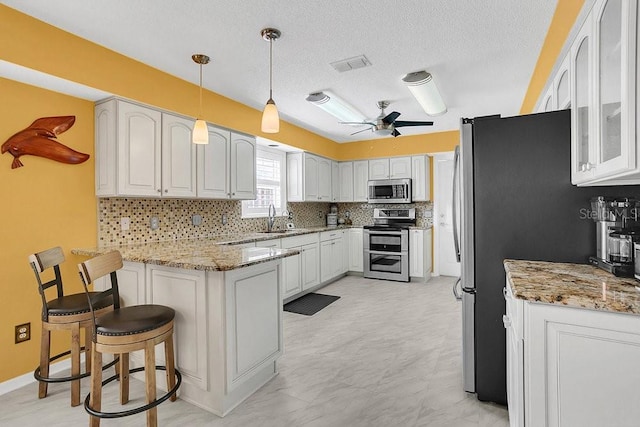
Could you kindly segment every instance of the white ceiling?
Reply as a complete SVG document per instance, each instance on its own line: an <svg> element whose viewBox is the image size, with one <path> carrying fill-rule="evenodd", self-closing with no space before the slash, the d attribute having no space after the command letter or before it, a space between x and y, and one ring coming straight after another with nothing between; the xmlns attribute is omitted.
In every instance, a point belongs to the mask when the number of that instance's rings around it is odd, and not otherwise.
<svg viewBox="0 0 640 427"><path fill-rule="evenodd" d="M388 100L392 102L386 112L401 111L400 120L430 120L401 81L404 74L424 69L432 73L449 111L445 115L433 118L434 127L400 128L403 136L458 129L460 118L493 114L512 115L518 114L558 0L406 0L394 2L377 0L299 0L244 0L240 1L210 0L2 0L6 5L183 79L198 84L198 66L190 60L193 53L207 53L213 60L203 69L203 81L206 88L260 110L268 98L269 44L260 37L261 28L273 27L282 31L282 37L274 43L274 98L283 119L338 142L377 138L373 133L365 132L350 137L357 128L338 124L336 119L306 101L306 96L313 91L330 90L349 102L371 119L379 114L375 101ZM342 73L336 71L328 64L362 54L368 58L373 66Z"/></svg>

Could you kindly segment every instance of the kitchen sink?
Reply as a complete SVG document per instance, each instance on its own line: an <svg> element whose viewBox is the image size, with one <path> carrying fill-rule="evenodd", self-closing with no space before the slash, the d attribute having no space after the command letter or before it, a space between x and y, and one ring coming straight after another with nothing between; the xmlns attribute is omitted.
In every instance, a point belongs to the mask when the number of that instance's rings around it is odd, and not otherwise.
<svg viewBox="0 0 640 427"><path fill-rule="evenodd" d="M292 232L296 230L272 230L270 231L264 231L259 233L264 234L281 234L289 232Z"/></svg>

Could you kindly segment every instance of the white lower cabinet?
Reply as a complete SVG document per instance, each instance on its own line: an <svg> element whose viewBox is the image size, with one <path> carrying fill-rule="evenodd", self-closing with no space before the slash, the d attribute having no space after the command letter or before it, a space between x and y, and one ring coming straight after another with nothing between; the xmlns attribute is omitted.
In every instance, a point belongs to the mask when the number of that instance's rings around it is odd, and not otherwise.
<svg viewBox="0 0 640 427"><path fill-rule="evenodd" d="M432 259L431 240L432 230L412 229L409 233L409 263L410 277L421 278L426 278L427 280L431 277Z"/></svg>
<svg viewBox="0 0 640 427"><path fill-rule="evenodd" d="M180 398L222 417L277 374L276 361L283 351L282 330L281 259L230 271L202 271L128 262L117 273L121 297L124 305L145 304L162 304L175 309L174 346L177 369L182 373L183 382L179 391ZM143 356L136 351L131 358L132 367L143 366ZM157 364L164 364L164 349L159 345L156 351ZM164 384L164 374L158 373L157 384ZM96 281L96 289L103 289L104 281Z"/></svg>
<svg viewBox="0 0 640 427"><path fill-rule="evenodd" d="M326 231L320 233L320 262L321 268L320 275L320 279L323 283L333 279L346 272L348 266L346 260L344 248L344 230L336 230L334 231Z"/></svg>
<svg viewBox="0 0 640 427"><path fill-rule="evenodd" d="M174 345L176 361L176 365L183 377L183 383L191 383L205 390L209 388L207 372L207 331L206 280L204 271L180 269L154 265L148 265L146 270L147 292L147 303L163 305L171 307L177 312L174 327ZM159 364L164 364L164 349L159 345L156 349L156 358Z"/></svg>
<svg viewBox="0 0 640 427"><path fill-rule="evenodd" d="M507 393L511 426L626 426L637 425L640 415L640 370L637 365L640 358L640 316L531 302L514 299L508 285L505 293L507 312L504 321L507 332Z"/></svg>
<svg viewBox="0 0 640 427"><path fill-rule="evenodd" d="M319 280L318 272L319 268L318 235L314 232L313 234L303 235L281 239L281 247L284 249L296 249L300 251L299 255L288 257L283 260L283 265L282 298L285 300L297 294L318 284Z"/></svg>
<svg viewBox="0 0 640 427"><path fill-rule="evenodd" d="M349 262L348 271L359 272L363 273L363 262L364 258L363 251L363 228L352 228L348 230L348 244Z"/></svg>

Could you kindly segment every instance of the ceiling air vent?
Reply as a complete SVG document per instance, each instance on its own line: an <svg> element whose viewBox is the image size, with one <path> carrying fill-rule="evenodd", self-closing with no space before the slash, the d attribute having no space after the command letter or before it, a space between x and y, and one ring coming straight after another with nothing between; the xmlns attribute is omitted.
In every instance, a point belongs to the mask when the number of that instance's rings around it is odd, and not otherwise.
<svg viewBox="0 0 640 427"><path fill-rule="evenodd" d="M372 65L370 61L363 55L343 60L334 62L330 64L333 68L339 72L344 72L349 71L360 68L366 67Z"/></svg>

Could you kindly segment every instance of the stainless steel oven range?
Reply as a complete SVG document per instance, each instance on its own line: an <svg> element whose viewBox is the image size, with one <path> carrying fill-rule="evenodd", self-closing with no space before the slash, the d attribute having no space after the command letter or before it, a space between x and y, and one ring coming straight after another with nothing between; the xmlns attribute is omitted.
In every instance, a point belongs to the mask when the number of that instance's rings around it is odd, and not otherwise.
<svg viewBox="0 0 640 427"><path fill-rule="evenodd" d="M376 209L374 211L374 225L364 227L363 239L364 255L364 277L409 282L409 227L414 226L416 222L414 208L406 209Z"/></svg>

